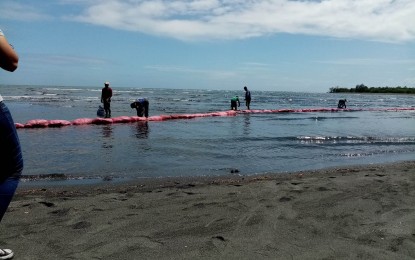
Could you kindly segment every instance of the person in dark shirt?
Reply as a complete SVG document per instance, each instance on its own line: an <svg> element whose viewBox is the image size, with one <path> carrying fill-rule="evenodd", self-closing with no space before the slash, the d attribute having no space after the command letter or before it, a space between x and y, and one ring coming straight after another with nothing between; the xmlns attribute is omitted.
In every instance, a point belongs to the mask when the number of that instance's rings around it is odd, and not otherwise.
<svg viewBox="0 0 415 260"><path fill-rule="evenodd" d="M347 100L346 99L342 99L338 101L338 108L341 109L346 109L346 104Z"/></svg>
<svg viewBox="0 0 415 260"><path fill-rule="evenodd" d="M103 103L105 112L105 116L106 118L111 117L111 111L110 106L112 95L112 90L109 86L110 84L109 82L105 82L104 84L104 88L102 88L101 99L101 103Z"/></svg>
<svg viewBox="0 0 415 260"><path fill-rule="evenodd" d="M246 106L248 110L250 109L251 95L251 93L246 86L244 88L245 92L245 96Z"/></svg>

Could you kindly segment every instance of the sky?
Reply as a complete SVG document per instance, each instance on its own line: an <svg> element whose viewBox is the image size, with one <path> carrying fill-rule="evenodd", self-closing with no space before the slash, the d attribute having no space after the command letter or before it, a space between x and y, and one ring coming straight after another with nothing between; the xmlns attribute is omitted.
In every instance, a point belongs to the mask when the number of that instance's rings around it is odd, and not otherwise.
<svg viewBox="0 0 415 260"><path fill-rule="evenodd" d="M245 86L252 90L311 92L323 93L336 86L352 88L361 83L369 87L398 86L415 87L415 0L40 0L0 0L0 28L19 55L19 68L13 73L0 71L0 84L55 86L90 86L103 87L104 81L109 81L114 89L118 87L241 90Z"/></svg>

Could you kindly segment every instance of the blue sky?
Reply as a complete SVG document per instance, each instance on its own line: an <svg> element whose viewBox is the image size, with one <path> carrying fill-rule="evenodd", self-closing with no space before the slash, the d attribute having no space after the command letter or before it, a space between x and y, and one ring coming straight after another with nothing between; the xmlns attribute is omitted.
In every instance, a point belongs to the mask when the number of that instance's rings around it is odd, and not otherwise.
<svg viewBox="0 0 415 260"><path fill-rule="evenodd" d="M330 87L338 86L353 87L361 83L370 86L402 86L415 87L415 1L410 0L251 0L39 0L1 0L0 5L0 27L20 55L19 69L13 73L0 71L0 84L91 86L102 87L105 81L110 81L113 87L211 89L239 90L246 85L252 90L327 92Z"/></svg>

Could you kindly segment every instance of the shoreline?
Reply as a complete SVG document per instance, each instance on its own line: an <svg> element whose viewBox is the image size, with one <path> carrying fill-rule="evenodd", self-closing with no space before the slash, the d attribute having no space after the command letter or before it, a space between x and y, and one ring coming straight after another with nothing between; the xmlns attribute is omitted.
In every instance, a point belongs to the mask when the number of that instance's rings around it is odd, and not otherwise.
<svg viewBox="0 0 415 260"><path fill-rule="evenodd" d="M277 174L266 174L251 176L193 177L148 179L122 183L107 182L93 185L52 187L19 188L2 222L0 241L1 247L15 250L16 259L53 259L64 258L87 259L95 258L130 259L243 259L261 258L282 259L293 258L330 259L334 258L395 259L414 259L415 252L415 160L385 164L361 165Z"/></svg>
<svg viewBox="0 0 415 260"><path fill-rule="evenodd" d="M227 175L197 176L177 176L155 177L145 177L133 179L127 178L126 180L118 179L112 179L107 180L104 178L93 179L90 183L70 184L65 184L65 182L77 183L77 181L63 179L61 183L64 185L54 184L49 184L42 181L35 183L27 182L28 185L23 184L19 184L15 197L18 196L23 196L30 193L36 195L40 195L46 192L57 193L69 190L83 194L88 193L93 193L105 190L115 192L121 189L126 189L138 191L147 191L162 188L171 188L176 186L185 185L197 186L216 185L222 184L225 185L239 183L247 183L255 181L268 180L283 180L293 178L300 178L311 175L316 176L323 176L328 174L343 173L352 174L357 171L366 170L376 171L377 170L392 167L406 167L412 165L415 167L415 161L404 160L390 163L362 164L358 164L345 166L335 166L309 170L304 170L289 172L283 172L263 173L248 175L242 175L231 173ZM52 179L45 182L56 182Z"/></svg>

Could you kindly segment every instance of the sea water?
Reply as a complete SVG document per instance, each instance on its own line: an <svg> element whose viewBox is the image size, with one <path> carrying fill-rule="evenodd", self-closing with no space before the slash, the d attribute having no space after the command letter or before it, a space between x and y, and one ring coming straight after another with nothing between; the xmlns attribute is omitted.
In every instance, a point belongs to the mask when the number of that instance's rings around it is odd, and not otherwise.
<svg viewBox="0 0 415 260"><path fill-rule="evenodd" d="M415 159L415 111L384 111L385 108L413 108L415 104L415 95L309 93L258 91L252 89L251 109L278 109L335 108L339 99L347 98L349 108L365 110L359 111L251 114L242 114L226 117L210 117L187 119L102 125L69 126L57 128L18 129L25 163L23 180L38 180L46 176L56 179L76 180L80 183L86 183L90 180L152 178L171 176L220 176L232 174L247 175L266 173L277 173L350 165L392 162ZM16 123L24 123L32 119L56 119L73 120L79 118L94 118L100 102L101 87L25 86L0 86L0 92L11 112ZM229 110L231 96L240 95L242 109L246 109L243 101L244 91L173 89L143 89L112 86L114 93L111 105L112 116L133 116L136 112L128 106L137 97L147 97L150 102L150 115L161 115L200 113Z"/></svg>

